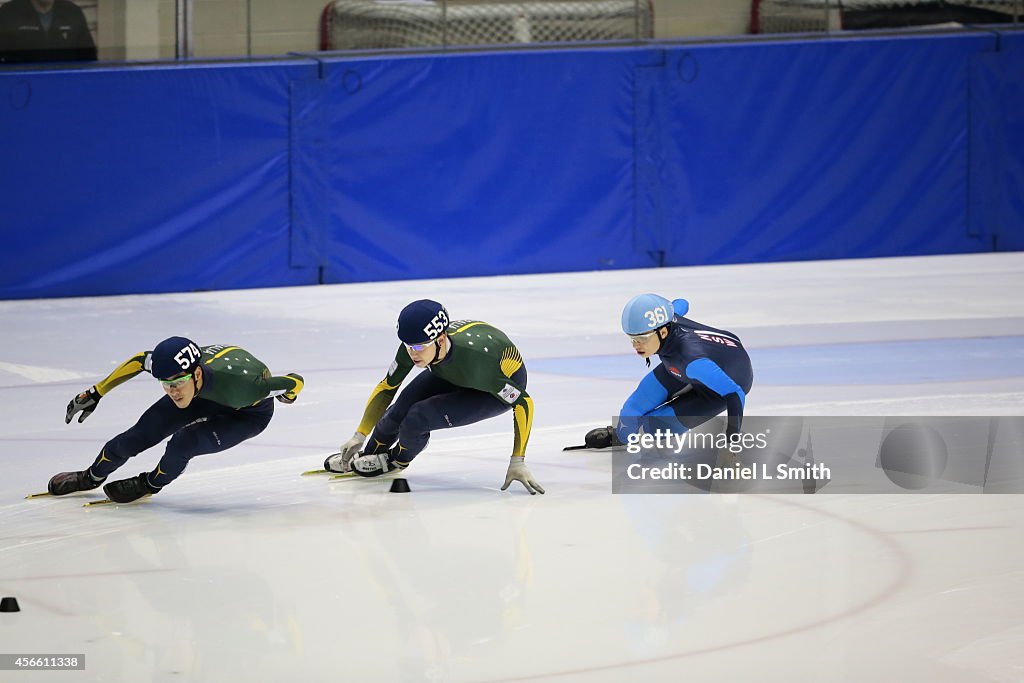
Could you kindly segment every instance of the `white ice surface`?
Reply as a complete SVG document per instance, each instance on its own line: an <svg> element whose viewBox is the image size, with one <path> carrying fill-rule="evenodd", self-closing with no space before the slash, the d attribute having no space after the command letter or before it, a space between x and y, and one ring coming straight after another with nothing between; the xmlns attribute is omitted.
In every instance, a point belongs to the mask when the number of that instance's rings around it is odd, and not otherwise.
<svg viewBox="0 0 1024 683"><path fill-rule="evenodd" d="M0 653L85 653L86 671L53 673L0 672L0 681L487 681L997 681L1024 681L1024 499L1015 495L612 496L609 456L560 451L609 419L645 370L618 330L619 309L630 296L646 290L690 299L692 318L740 333L754 357L775 365L749 395L747 413L767 415L1021 415L1024 404L1019 340L1024 333L1024 253L591 273L348 285L172 295L0 302L0 445L0 595L18 597L22 612L0 614ZM510 416L435 436L407 474L412 494L390 494L382 481L337 482L301 476L353 432L368 395L395 353L394 318L405 302L422 296L443 300L454 317L486 319L511 335L525 357L537 410L527 463L549 493L531 498L520 488L499 492L512 442ZM132 354L174 334L243 345L276 371L304 373L308 385L295 406L281 406L264 434L228 452L196 458L181 479L142 505L85 509L80 503L96 495L26 501L54 472L86 467L106 439L126 428L161 391L146 375L117 388L85 424L63 424L66 401ZM889 344L925 355L924 369L891 375L870 366ZM591 357L625 364L626 373L587 377ZM151 469L160 446L130 461L115 477ZM828 382L840 370L850 381Z"/></svg>

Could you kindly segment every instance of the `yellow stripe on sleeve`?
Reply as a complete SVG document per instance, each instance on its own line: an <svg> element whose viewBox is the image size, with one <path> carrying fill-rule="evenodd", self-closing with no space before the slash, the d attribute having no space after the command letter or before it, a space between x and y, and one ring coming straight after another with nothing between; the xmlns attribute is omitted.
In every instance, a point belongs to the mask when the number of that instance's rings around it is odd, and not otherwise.
<svg viewBox="0 0 1024 683"><path fill-rule="evenodd" d="M386 379L378 383L370 395L361 421L357 429L360 434L369 435L376 423L390 404L395 393L401 384L390 385Z"/></svg>
<svg viewBox="0 0 1024 683"><path fill-rule="evenodd" d="M531 433L534 410L532 398L524 394L521 402L517 402L513 409L515 434L514 441L513 456L523 456Z"/></svg>
<svg viewBox="0 0 1024 683"><path fill-rule="evenodd" d="M105 378L96 384L95 387L100 396L104 396L112 389L137 375L143 371L146 352L142 352L132 357L120 365Z"/></svg>

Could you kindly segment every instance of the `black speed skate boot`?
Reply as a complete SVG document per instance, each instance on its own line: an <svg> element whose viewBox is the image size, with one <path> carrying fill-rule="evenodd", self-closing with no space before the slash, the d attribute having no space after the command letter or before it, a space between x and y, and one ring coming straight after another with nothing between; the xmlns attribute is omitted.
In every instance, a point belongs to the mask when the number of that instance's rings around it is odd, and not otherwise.
<svg viewBox="0 0 1024 683"><path fill-rule="evenodd" d="M147 495L158 493L162 488L153 486L148 482L148 473L142 473L137 476L129 479L111 482L103 487L104 492L111 501L118 503L127 503L132 502Z"/></svg>
<svg viewBox="0 0 1024 683"><path fill-rule="evenodd" d="M83 471L67 472L62 472L55 475L51 478L48 484L48 492L54 496L61 496L76 492L92 490L100 486L105 479L94 479L88 469Z"/></svg>
<svg viewBox="0 0 1024 683"><path fill-rule="evenodd" d="M586 435L584 441L587 448L597 449L608 448L612 448L623 445L618 437L614 427L609 426L594 429L589 431Z"/></svg>

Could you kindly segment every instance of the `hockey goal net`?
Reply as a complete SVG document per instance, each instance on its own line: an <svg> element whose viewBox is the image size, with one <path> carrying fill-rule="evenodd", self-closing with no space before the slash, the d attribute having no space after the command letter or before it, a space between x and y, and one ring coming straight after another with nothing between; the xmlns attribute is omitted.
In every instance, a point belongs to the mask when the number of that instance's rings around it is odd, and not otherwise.
<svg viewBox="0 0 1024 683"><path fill-rule="evenodd" d="M856 0L752 0L751 19L751 33L779 33L808 32L866 28L884 28L949 23L1004 23L1020 22L1024 13L1024 0Z"/></svg>
<svg viewBox="0 0 1024 683"><path fill-rule="evenodd" d="M647 39L653 36L653 13L651 0L583 0L500 2L481 0L474 2L434 2L427 0L335 0L325 7L321 16L321 49L334 50L495 45Z"/></svg>

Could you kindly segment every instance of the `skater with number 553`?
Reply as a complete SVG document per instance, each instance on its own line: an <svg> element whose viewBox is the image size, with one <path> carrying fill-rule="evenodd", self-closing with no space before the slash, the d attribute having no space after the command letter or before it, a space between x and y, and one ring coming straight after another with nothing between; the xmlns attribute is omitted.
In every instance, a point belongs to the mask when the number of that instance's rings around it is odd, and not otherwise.
<svg viewBox="0 0 1024 683"><path fill-rule="evenodd" d="M327 471L371 477L400 472L425 448L432 431L467 425L508 412L513 415L514 443L502 491L518 480L530 494L545 493L525 465L524 456L533 421L533 401L526 391L527 372L519 351L503 332L483 321L451 321L445 308L438 302L425 299L412 302L403 309L398 318L397 331L401 343L385 377L372 392L357 430L323 465ZM426 370L420 374L395 398L397 390L414 366Z"/></svg>

